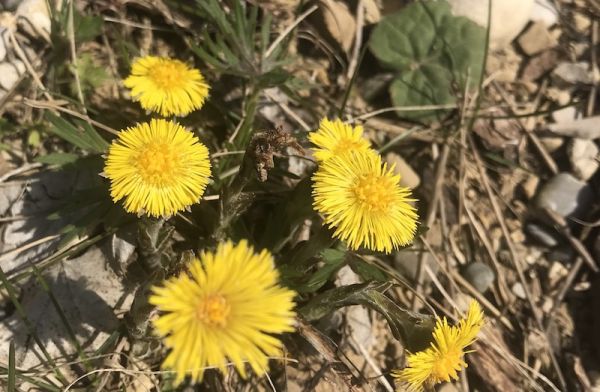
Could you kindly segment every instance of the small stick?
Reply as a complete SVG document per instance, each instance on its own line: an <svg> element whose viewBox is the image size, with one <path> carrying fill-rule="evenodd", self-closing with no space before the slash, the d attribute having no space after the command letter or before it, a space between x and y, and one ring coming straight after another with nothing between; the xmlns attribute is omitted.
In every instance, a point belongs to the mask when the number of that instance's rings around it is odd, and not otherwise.
<svg viewBox="0 0 600 392"><path fill-rule="evenodd" d="M484 168L480 157L472 137L469 135L469 141L475 162L477 165L481 178L494 212L499 223L507 244L511 256L510 258L522 285L528 302L537 325L540 330L546 344L546 347L552 363L554 367L563 390L566 390L566 382L563 375L547 335L545 331L541 317L538 311L526 281L522 267L518 260L513 243L501 210L494 194L491 188L487 174Z"/></svg>
<svg viewBox="0 0 600 392"><path fill-rule="evenodd" d="M565 219L553 211L546 208L545 207L544 211L547 216L553 221L555 227L569 242L574 250L578 253L594 272L598 272L600 271L594 259L587 250L581 241L572 235Z"/></svg>

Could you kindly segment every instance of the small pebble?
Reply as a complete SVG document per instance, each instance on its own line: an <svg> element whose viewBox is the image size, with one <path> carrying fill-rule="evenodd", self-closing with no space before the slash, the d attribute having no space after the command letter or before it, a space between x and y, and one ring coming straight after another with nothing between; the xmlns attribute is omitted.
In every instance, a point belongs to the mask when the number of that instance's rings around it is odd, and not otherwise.
<svg viewBox="0 0 600 392"><path fill-rule="evenodd" d="M394 172L398 175L400 175L400 186L407 187L412 189L417 188L420 184L420 177L408 163L399 155L393 152L389 152L389 153L385 155L385 161L390 165L394 165Z"/></svg>
<svg viewBox="0 0 600 392"><path fill-rule="evenodd" d="M577 179L568 173L559 173L542 185L534 201L535 206L542 210L546 208L555 212L561 216L566 217L574 215L582 209L588 207L594 197L593 192L589 185Z"/></svg>
<svg viewBox="0 0 600 392"><path fill-rule="evenodd" d="M539 243L548 247L553 247L557 245L558 241L554 233L548 229L541 225L533 223L527 223L524 228L527 233L535 240Z"/></svg>
<svg viewBox="0 0 600 392"><path fill-rule="evenodd" d="M495 280L495 273L488 265L481 262L473 262L467 266L464 270L462 274L467 281L481 293L485 293L492 285Z"/></svg>
<svg viewBox="0 0 600 392"><path fill-rule="evenodd" d="M568 147L568 154L574 175L585 182L592 177L598 169L600 165L598 158L600 151L595 142L591 140L581 139L573 139Z"/></svg>
<svg viewBox="0 0 600 392"><path fill-rule="evenodd" d="M550 33L545 23L543 22L537 22L530 25L522 35L518 39L518 44L526 55L532 56L551 48L557 45L557 41Z"/></svg>
<svg viewBox="0 0 600 392"><path fill-rule="evenodd" d="M520 282L516 282L512 287L512 291L517 297L521 299L527 299L525 291L521 283Z"/></svg>
<svg viewBox="0 0 600 392"><path fill-rule="evenodd" d="M566 264L572 262L576 255L574 250L569 246L563 246L559 247L555 247L546 254L546 258L550 261L555 261Z"/></svg>
<svg viewBox="0 0 600 392"><path fill-rule="evenodd" d="M589 63L585 62L571 63L565 62L558 65L553 71L552 75L557 81L565 83L569 85L580 84L592 84L594 80L592 72L591 72Z"/></svg>
<svg viewBox="0 0 600 392"><path fill-rule="evenodd" d="M0 87L6 90L10 90L17 82L22 74L25 70L24 64L19 60L12 60L14 61L0 63Z"/></svg>

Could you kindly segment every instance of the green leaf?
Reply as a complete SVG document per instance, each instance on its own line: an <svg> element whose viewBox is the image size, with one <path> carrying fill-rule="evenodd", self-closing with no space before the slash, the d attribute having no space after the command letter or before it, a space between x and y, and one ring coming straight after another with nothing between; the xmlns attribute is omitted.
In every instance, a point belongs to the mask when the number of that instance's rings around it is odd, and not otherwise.
<svg viewBox="0 0 600 392"><path fill-rule="evenodd" d="M364 305L376 311L386 318L393 335L399 341L411 352L420 351L428 346L432 338L432 333L435 323L434 317L410 311L399 306L383 293L394 285L389 282L369 282L367 283L350 285L336 288L325 292L315 297L307 304L299 309L299 313L309 321L314 321L319 319L338 308L354 305Z"/></svg>
<svg viewBox="0 0 600 392"><path fill-rule="evenodd" d="M101 16L83 15L74 9L74 28L75 38L76 42L90 41L101 34L102 30L103 23L103 19Z"/></svg>
<svg viewBox="0 0 600 392"><path fill-rule="evenodd" d="M485 50L485 29L466 18L453 16L449 4L444 0L437 1L418 1L395 13L385 17L374 29L369 45L371 51L383 65L397 71L397 77L390 86L390 95L395 106L416 106L449 104L455 102L457 97L466 87L473 88L477 83L481 74ZM402 112L400 116L416 119L432 119L442 112L427 110Z"/></svg>
<svg viewBox="0 0 600 392"><path fill-rule="evenodd" d="M306 283L297 288L301 293L315 292L328 282L340 268L345 264L346 252L334 249L326 249L320 254L324 265L315 272Z"/></svg>
<svg viewBox="0 0 600 392"><path fill-rule="evenodd" d="M105 152L108 147L108 142L102 138L92 126L85 121L77 120L74 121L77 126L50 112L46 112L46 119L50 122L51 126L47 130L55 134L70 143L84 150L101 153Z"/></svg>
<svg viewBox="0 0 600 392"><path fill-rule="evenodd" d="M353 271L366 281L386 281L387 277L385 273L380 269L376 266L371 264L359 257L355 255L351 255L348 259L348 264Z"/></svg>
<svg viewBox="0 0 600 392"><path fill-rule="evenodd" d="M76 162L79 158L78 154L68 153L51 153L44 156L36 157L35 161L40 163L59 166L62 166Z"/></svg>
<svg viewBox="0 0 600 392"><path fill-rule="evenodd" d="M71 63L72 72L78 72L81 87L84 92L88 93L102 85L103 82L108 78L108 74L105 68L96 64L91 54L87 53L83 53L78 59L77 65L77 69L74 68ZM73 79L70 86L72 92L75 96L77 90L76 83Z"/></svg>

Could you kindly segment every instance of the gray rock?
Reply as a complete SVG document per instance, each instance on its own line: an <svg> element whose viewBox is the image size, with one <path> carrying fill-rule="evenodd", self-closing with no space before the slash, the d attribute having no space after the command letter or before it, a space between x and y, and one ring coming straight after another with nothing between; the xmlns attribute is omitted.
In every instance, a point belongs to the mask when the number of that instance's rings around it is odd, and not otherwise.
<svg viewBox="0 0 600 392"><path fill-rule="evenodd" d="M559 135L591 140L600 138L600 115L587 118L550 124L547 128L552 132Z"/></svg>
<svg viewBox="0 0 600 392"><path fill-rule="evenodd" d="M98 349L119 325L119 321L114 312L116 305L125 310L131 302L131 298L121 280L107 265L100 249L93 247L78 257L56 264L44 272L44 279L51 289L80 344L90 350ZM20 302L26 315L46 349L54 357L74 354L77 350L70 341L63 322L48 293L42 289L38 282L33 279L23 287ZM17 366L28 368L39 365L40 361L39 349L30 335L17 312L0 322L0 357L7 358L9 341L15 342Z"/></svg>
<svg viewBox="0 0 600 392"><path fill-rule="evenodd" d="M0 0L0 10L5 11L14 11L21 2L23 0Z"/></svg>
<svg viewBox="0 0 600 392"><path fill-rule="evenodd" d="M572 247L568 246L562 246L554 248L546 254L546 258L550 261L556 261L562 263L567 263L571 262L575 258L576 254Z"/></svg>
<svg viewBox="0 0 600 392"><path fill-rule="evenodd" d="M582 139L573 139L569 145L568 152L569 160L571 164L574 175L585 182L592 177L600 165L598 161L599 149L595 142L591 140Z"/></svg>
<svg viewBox="0 0 600 392"><path fill-rule="evenodd" d="M569 85L580 84L592 84L594 80L592 71L591 72L589 63L585 62L571 63L565 62L558 65L553 71L552 75L557 81L565 83Z"/></svg>
<svg viewBox="0 0 600 392"><path fill-rule="evenodd" d="M568 173L559 173L544 184L539 191L534 201L534 205L540 209L549 209L564 217L575 215L581 208L585 208L593 199L593 192L589 185L577 179Z"/></svg>
<svg viewBox="0 0 600 392"><path fill-rule="evenodd" d="M525 232L531 236L534 240L548 247L553 247L558 244L558 240L553 232L540 225L533 223L527 223L524 228Z"/></svg>
<svg viewBox="0 0 600 392"><path fill-rule="evenodd" d="M495 280L495 273L488 265L481 262L473 262L467 266L464 270L462 274L465 279L474 287L481 293L485 293L492 285Z"/></svg>

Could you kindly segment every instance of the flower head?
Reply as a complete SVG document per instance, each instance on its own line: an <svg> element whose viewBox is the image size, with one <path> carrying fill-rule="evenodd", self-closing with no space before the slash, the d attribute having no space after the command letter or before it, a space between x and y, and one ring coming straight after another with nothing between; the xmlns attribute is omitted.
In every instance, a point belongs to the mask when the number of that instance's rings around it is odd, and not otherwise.
<svg viewBox="0 0 600 392"><path fill-rule="evenodd" d="M353 127L349 124L345 123L338 119L331 121L325 117L320 123L319 129L309 135L309 139L316 147L314 150L314 156L319 161L327 160L333 156L342 154L349 151L364 151L370 149L370 144L368 140L363 137L363 129L360 125Z"/></svg>
<svg viewBox="0 0 600 392"><path fill-rule="evenodd" d="M405 384L410 391L422 391L425 386L432 387L436 384L443 382L448 382L452 379L457 380L459 371L467 367L464 357L466 348L473 343L484 322L484 315L478 302L472 300L467 314L465 318L461 320L457 326L449 326L446 318L438 319L433 334L433 341L430 347L422 351L408 355L408 367L402 370L395 371L391 374L400 382Z"/></svg>
<svg viewBox="0 0 600 392"><path fill-rule="evenodd" d="M159 335L165 337L164 342L171 350L163 364L163 368L174 369L177 383L181 382L188 373L194 382L201 380L205 367L217 367L224 371L227 359L231 361L245 378L245 362L248 362L253 371L261 376L268 369L268 357L280 354L282 342L272 335L292 331L294 320L293 304L294 292L278 285L279 276L270 253L265 250L256 254L246 241L241 241L237 246L229 242L220 244L214 253L204 253L199 260L193 260L189 265L189 272L167 280L162 287L156 286L152 288L153 295L149 299L163 314L153 322Z"/></svg>
<svg viewBox="0 0 600 392"><path fill-rule="evenodd" d="M133 61L131 75L124 80L124 85L132 90L131 94L134 100L139 100L141 105L144 109L153 111L165 116L184 116L203 106L209 92L209 87L199 70L191 68L180 60L151 56L144 56Z"/></svg>
<svg viewBox="0 0 600 392"><path fill-rule="evenodd" d="M393 168L388 168L387 164L382 164L380 156L370 149L365 151L353 151L346 154L336 155L320 163L319 167L313 178L313 186L314 208L324 216L325 223L335 228L334 236L346 241L351 249L358 249L361 245L372 250L390 252L394 249L411 242L416 230L417 214L415 208L408 202L412 201L410 189L399 186L400 176L393 174Z"/></svg>
<svg viewBox="0 0 600 392"><path fill-rule="evenodd" d="M208 183L211 172L208 150L193 133L174 122L161 119L154 119L147 123L142 123L122 131L109 148L104 170L104 174L111 182L111 196L115 202L123 198L126 211L140 214L144 213L156 217L172 215L199 201Z"/></svg>

